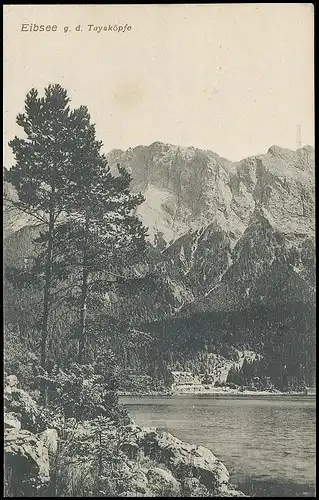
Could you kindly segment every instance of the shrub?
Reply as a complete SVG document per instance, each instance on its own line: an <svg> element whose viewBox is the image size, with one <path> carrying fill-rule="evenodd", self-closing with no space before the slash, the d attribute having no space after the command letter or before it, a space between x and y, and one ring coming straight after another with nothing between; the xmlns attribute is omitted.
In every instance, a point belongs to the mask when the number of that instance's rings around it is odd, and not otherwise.
<svg viewBox="0 0 319 500"><path fill-rule="evenodd" d="M20 334L15 332L8 327L5 332L4 366L4 370L6 374L15 374L18 378L23 387L24 387L28 390L34 390L36 386L35 375L35 367L39 364L39 360L34 351L34 345L26 338L22 338Z"/></svg>
<svg viewBox="0 0 319 500"><path fill-rule="evenodd" d="M119 404L114 377L109 373L100 374L98 365L81 365L74 363L69 368L63 371L56 366L46 380L48 391L48 398L50 407L62 412L64 418L74 418L79 421L93 419L100 416L109 417L118 422L129 423L130 419L126 411Z"/></svg>

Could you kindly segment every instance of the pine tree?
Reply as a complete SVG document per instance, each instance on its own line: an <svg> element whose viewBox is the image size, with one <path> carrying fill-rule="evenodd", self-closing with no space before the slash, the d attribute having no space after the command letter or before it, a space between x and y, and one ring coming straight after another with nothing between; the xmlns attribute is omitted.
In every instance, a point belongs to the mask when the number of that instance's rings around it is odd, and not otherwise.
<svg viewBox="0 0 319 500"><path fill-rule="evenodd" d="M32 89L26 96L24 113L17 116L16 122L24 131L26 138L15 137L9 144L15 156L15 165L10 169L5 171L4 180L9 182L16 188L18 200L6 199L12 206L34 218L44 230L37 240L40 251L33 271L37 271L42 280L43 294L41 328L41 367L46 368L47 349L50 312L53 300L52 290L62 275L56 257L57 230L66 212L70 207L70 194L78 184L78 179L82 177L81 169L85 170L93 153L89 148L92 131L86 109L82 107L71 111L66 90L59 85L49 85L45 90L45 97L39 97L37 89Z"/></svg>
<svg viewBox="0 0 319 500"><path fill-rule="evenodd" d="M80 363L84 362L87 350L88 324L88 305L103 307L103 294L112 290L118 290L118 286L127 286L128 282L140 281L134 275L133 267L139 263L146 248L145 236L147 231L134 213L137 207L145 199L139 194L130 194L130 187L131 177L125 169L118 164L118 175L112 175L105 155L101 154L102 143L95 140L95 130L92 134L88 148L93 153L86 169L81 170L81 174L78 178L78 187L69 193L70 203L66 222L59 229L59 248L63 257L61 263L67 270L72 266L78 274L81 290L78 296L79 311L78 334L78 359Z"/></svg>

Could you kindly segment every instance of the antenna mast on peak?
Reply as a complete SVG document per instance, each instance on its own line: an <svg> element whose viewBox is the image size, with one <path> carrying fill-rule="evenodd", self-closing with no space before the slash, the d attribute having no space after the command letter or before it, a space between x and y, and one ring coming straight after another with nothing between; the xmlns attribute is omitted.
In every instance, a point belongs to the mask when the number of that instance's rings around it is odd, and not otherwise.
<svg viewBox="0 0 319 500"><path fill-rule="evenodd" d="M301 125L299 125L301 124L297 125L297 136L296 141L297 149L300 149L302 147L301 132Z"/></svg>

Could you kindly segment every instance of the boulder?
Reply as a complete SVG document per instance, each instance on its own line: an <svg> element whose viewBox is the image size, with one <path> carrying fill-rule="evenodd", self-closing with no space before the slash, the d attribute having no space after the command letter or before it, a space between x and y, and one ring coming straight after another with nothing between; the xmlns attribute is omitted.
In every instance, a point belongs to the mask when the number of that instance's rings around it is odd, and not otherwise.
<svg viewBox="0 0 319 500"><path fill-rule="evenodd" d="M36 492L44 488L50 479L49 467L48 450L38 438L28 430L17 429L12 427L12 428L5 429L4 440L6 483L6 490L12 493L6 496L34 496Z"/></svg>
<svg viewBox="0 0 319 500"><path fill-rule="evenodd" d="M4 415L4 419L5 429L14 429L18 431L21 429L21 423L18 418L14 413L8 413Z"/></svg>
<svg viewBox="0 0 319 500"><path fill-rule="evenodd" d="M157 467L155 467L148 470L147 474L147 478L149 482L149 487L152 492L157 496L179 496L181 489L181 485L175 478L170 471Z"/></svg>
<svg viewBox="0 0 319 500"><path fill-rule="evenodd" d="M234 487L231 487L226 490L228 491L223 492L218 496L223 497L228 497L226 498L235 497L248 497L248 495L246 495L242 492L238 490L234 489L232 488Z"/></svg>
<svg viewBox="0 0 319 500"><path fill-rule="evenodd" d="M21 426L32 432L38 433L46 427L44 416L37 404L29 394L15 385L17 379L13 374L6 378L10 378L11 385L6 385L4 389L4 399L5 411L7 414L14 413L21 422Z"/></svg>
<svg viewBox="0 0 319 500"><path fill-rule="evenodd" d="M129 485L131 490L135 491L136 493L147 494L148 494L149 490L149 482L147 476L142 471L138 470L135 470L129 481Z"/></svg>
<svg viewBox="0 0 319 500"><path fill-rule="evenodd" d="M5 379L5 386L8 387L17 387L19 383L18 379L16 375L8 375Z"/></svg>
<svg viewBox="0 0 319 500"><path fill-rule="evenodd" d="M155 429L145 427L141 428L136 425L130 425L123 428L120 449L129 455L131 459L137 458L142 448L144 456L148 457L167 467L179 482L186 478L196 478L201 486L215 496L224 495L229 489L229 472L225 466L211 451L204 447L192 445L181 441L170 434L165 432L158 433Z"/></svg>
<svg viewBox="0 0 319 500"><path fill-rule="evenodd" d="M124 460L121 464L119 470L118 469L119 477L117 480L117 487L120 493L123 494L128 491L131 491L140 494L147 495L149 492L148 483L148 479L145 472L142 468L138 467L136 463Z"/></svg>
<svg viewBox="0 0 319 500"><path fill-rule="evenodd" d="M58 447L58 434L56 430L57 429L47 429L41 433L40 438L41 441L48 450L49 456L52 457L56 456L57 451Z"/></svg>
<svg viewBox="0 0 319 500"><path fill-rule="evenodd" d="M193 478L186 478L182 481L182 485L183 491L187 496L194 497L209 497L210 495L209 491L197 478L191 477Z"/></svg>

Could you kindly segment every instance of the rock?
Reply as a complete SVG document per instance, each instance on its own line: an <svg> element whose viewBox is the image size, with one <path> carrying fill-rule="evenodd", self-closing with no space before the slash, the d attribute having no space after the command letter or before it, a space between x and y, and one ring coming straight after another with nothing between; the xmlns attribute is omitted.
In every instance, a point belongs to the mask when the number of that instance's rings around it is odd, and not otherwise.
<svg viewBox="0 0 319 500"><path fill-rule="evenodd" d="M148 479L144 470L142 470L135 461L126 461L124 459L119 468L117 472L119 476L117 480L117 489L122 495L127 492L131 491L140 495L147 495L149 492L148 483Z"/></svg>
<svg viewBox="0 0 319 500"><path fill-rule="evenodd" d="M206 497L210 496L209 491L197 478L191 477L193 478L186 478L182 481L182 485L183 491L187 496L194 497Z"/></svg>
<svg viewBox="0 0 319 500"><path fill-rule="evenodd" d="M235 489L231 489L233 488L231 487L224 492L220 493L219 497L228 497L226 498L235 497L248 497L248 495L246 495L242 492Z"/></svg>
<svg viewBox="0 0 319 500"><path fill-rule="evenodd" d="M19 383L18 379L16 375L10 375L5 378L5 385L9 387L17 387Z"/></svg>
<svg viewBox="0 0 319 500"><path fill-rule="evenodd" d="M58 434L56 430L54 429L47 429L41 433L40 439L41 441L48 450L50 456L54 457L56 455L58 447Z"/></svg>
<svg viewBox="0 0 319 500"><path fill-rule="evenodd" d="M43 416L37 404L27 392L19 388L15 385L6 385L4 391L5 412L9 414L10 413L16 414L21 422L22 427L36 433L42 431L46 426ZM11 377L11 383L16 384L16 378L13 374Z"/></svg>
<svg viewBox="0 0 319 500"><path fill-rule="evenodd" d="M6 473L6 491L14 493L8 496L35 496L34 493L45 486L50 480L48 451L42 442L33 434L27 430L18 430L15 428L5 429L4 440L5 444L4 449L5 453Z"/></svg>
<svg viewBox="0 0 319 500"><path fill-rule="evenodd" d="M181 441L168 433L157 433L153 428L140 428L134 424L123 429L123 435L121 439L121 449L132 458L137 458L141 448L145 456L147 456L161 464L165 465L171 472L175 481L181 481L185 478L197 478L201 486L205 487L211 493L215 495L227 493L229 486L229 472L222 462L209 450L201 446L190 445ZM147 476L150 482L150 477L148 472ZM161 479L164 483L163 473ZM157 479L158 483L161 481Z"/></svg>
<svg viewBox="0 0 319 500"><path fill-rule="evenodd" d="M138 471L134 471L133 475L130 480L130 488L136 492L139 493L143 494L147 494L149 485L147 476L141 471L137 470Z"/></svg>
<svg viewBox="0 0 319 500"><path fill-rule="evenodd" d="M16 416L12 413L7 413L9 414L5 414L4 419L5 428L11 429L12 428L17 430L18 432L21 428L21 423Z"/></svg>
<svg viewBox="0 0 319 500"><path fill-rule="evenodd" d="M154 492L158 496L178 496L180 492L181 488L180 484L174 477L170 471L161 468L155 467L148 470L147 477L149 482L149 486L150 490Z"/></svg>

